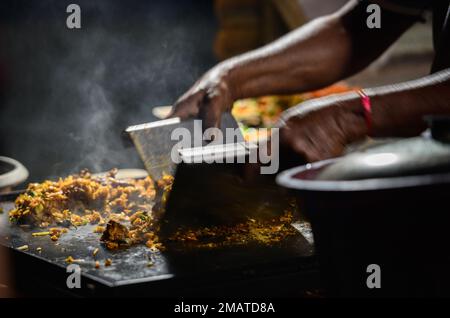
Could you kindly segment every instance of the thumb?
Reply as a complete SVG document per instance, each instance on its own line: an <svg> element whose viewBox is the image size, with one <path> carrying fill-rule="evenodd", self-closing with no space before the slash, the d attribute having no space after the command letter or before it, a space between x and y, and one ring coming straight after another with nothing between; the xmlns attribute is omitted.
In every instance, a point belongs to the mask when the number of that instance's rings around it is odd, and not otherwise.
<svg viewBox="0 0 450 318"><path fill-rule="evenodd" d="M181 97L173 106L167 118L179 117L183 120L190 118L198 117L200 105L201 104L204 96L204 91L199 91L187 97Z"/></svg>

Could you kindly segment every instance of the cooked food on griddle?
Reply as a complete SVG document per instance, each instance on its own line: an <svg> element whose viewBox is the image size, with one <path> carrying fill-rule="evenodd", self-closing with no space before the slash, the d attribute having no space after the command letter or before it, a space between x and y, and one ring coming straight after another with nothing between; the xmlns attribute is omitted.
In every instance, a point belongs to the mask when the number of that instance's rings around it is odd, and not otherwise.
<svg viewBox="0 0 450 318"><path fill-rule="evenodd" d="M127 227L115 221L110 220L107 225L106 229L103 233L100 240L106 244L108 248L113 249L117 248L121 245L126 246L130 245L131 242L129 236L129 232Z"/></svg>
<svg viewBox="0 0 450 318"><path fill-rule="evenodd" d="M153 248L161 248L156 235L148 235L156 231L155 225L153 221L152 210L157 188L163 193L168 190L172 181L172 176L165 176L155 184L150 177L138 180L119 180L115 178L116 170L112 170L105 177L94 177L88 171L83 171L78 175L72 175L57 181L46 181L40 184L34 183L29 185L25 193L20 195L15 202L15 208L10 213L10 220L15 223L32 225L44 228L51 225L68 226L80 226L88 224L98 224L93 232L102 233L101 239L108 248L116 248L120 246L127 246L142 242ZM66 229L56 231L54 227L48 231L36 232L34 236L49 235L55 242ZM105 230L104 223L108 223Z"/></svg>
<svg viewBox="0 0 450 318"><path fill-rule="evenodd" d="M63 233L67 233L67 228L51 228L47 231L36 232L32 233L32 236L36 237L45 236L50 236L51 240L53 241L57 241Z"/></svg>
<svg viewBox="0 0 450 318"><path fill-rule="evenodd" d="M162 250L163 246L159 241L157 234L157 229L154 224L152 218L144 212L138 212L130 217L128 226L117 221L111 220L108 222L107 226L100 239L104 243L108 249L116 249L122 247L127 247L139 243L145 243L148 248Z"/></svg>
<svg viewBox="0 0 450 318"><path fill-rule="evenodd" d="M155 188L153 180L149 177L138 180L119 180L114 177L117 170L113 170L104 177L93 177L88 171L83 171L78 175L71 175L66 178L55 181L46 181L42 183L33 183L29 185L25 193L21 194L15 201L15 208L9 213L11 222L24 223L42 227L53 225L79 226L89 223L103 225L108 219L121 220L128 220L130 216L139 211L151 211L155 194Z"/></svg>
<svg viewBox="0 0 450 318"><path fill-rule="evenodd" d="M25 193L18 196L15 202L15 208L9 212L11 222L18 224L24 224L44 228L32 233L33 237L49 236L54 242L71 228L75 231L77 227L89 224L94 225L93 232L101 234L100 241L109 249L125 248L135 244L144 244L152 250L160 250L164 248L158 237L158 220L163 206L173 182L173 177L168 175L155 182L149 177L142 179L119 180L115 178L116 170L112 170L103 177L93 176L87 171L55 181L48 181L30 184ZM229 245L240 245L252 242L267 244L278 242L288 236L295 234L295 230L289 225L292 221L292 212L287 212L283 217L265 222L257 221L252 219L234 226L217 226L209 228L193 229L180 229L167 241L180 243L202 248L210 248Z"/></svg>

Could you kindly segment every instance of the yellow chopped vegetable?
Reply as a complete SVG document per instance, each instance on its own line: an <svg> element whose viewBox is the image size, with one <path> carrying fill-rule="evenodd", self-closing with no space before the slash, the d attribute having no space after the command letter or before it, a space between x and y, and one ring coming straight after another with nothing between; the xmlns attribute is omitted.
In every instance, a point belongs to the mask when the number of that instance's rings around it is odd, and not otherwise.
<svg viewBox="0 0 450 318"><path fill-rule="evenodd" d="M75 261L73 257L72 256L68 256L65 260L68 264L69 262L69 264L74 262Z"/></svg>
<svg viewBox="0 0 450 318"><path fill-rule="evenodd" d="M38 232L32 233L32 236L37 237L42 236L46 236L51 235L51 232L45 231L47 232Z"/></svg>

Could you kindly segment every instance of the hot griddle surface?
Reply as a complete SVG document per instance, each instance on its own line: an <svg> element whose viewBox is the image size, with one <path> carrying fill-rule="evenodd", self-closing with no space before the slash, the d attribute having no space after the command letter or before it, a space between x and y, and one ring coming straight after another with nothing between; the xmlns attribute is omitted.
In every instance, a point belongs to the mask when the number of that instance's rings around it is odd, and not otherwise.
<svg viewBox="0 0 450 318"><path fill-rule="evenodd" d="M270 246L255 244L208 249L189 248L178 244L169 245L165 252L155 252L151 251L143 245L137 245L126 249L111 251L105 248L99 241L100 234L93 233L94 225L88 225L69 230L56 242L51 241L49 236L33 237L31 233L43 231L39 228L25 228L10 224L8 218L8 211L14 206L11 201L0 202L4 212L0 216L0 244L9 248L19 255L20 262L35 263L46 273L62 274L61 279L57 280L57 284L65 285L66 269L68 265L65 260L69 256L83 261L77 263L81 268L83 278L92 284L103 287L113 287L148 284L152 284L176 280L185 280L193 277L198 284L202 280L229 280L250 273L254 276L266 274L273 271L280 271L288 264L298 268L304 266L309 267L313 254L313 245L306 240L300 232L277 244ZM104 261L107 257L112 260L112 266L104 267ZM28 251L17 251L17 247L28 245ZM101 265L100 269L95 269L95 260L99 260ZM96 248L100 248L97 256L93 258L93 252ZM39 253L37 247L42 249Z"/></svg>

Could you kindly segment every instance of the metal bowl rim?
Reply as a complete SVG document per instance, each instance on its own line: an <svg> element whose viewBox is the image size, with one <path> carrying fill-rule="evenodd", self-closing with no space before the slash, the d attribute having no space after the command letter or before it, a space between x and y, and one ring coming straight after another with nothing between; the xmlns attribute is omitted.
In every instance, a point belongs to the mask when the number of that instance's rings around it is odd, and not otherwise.
<svg viewBox="0 0 450 318"><path fill-rule="evenodd" d="M14 159L4 156L0 156L0 161L6 162L14 167L12 170L0 175L0 188L12 187L17 185L23 182L28 178L29 174L28 170L18 161Z"/></svg>
<svg viewBox="0 0 450 318"><path fill-rule="evenodd" d="M295 190L304 191L333 192L354 192L371 191L423 187L442 184L446 184L450 183L450 173L419 175L396 177L377 178L353 180L334 180L326 181L327 180L298 179L293 177L299 173L309 170L314 170L335 162L340 158L334 158L304 165L283 171L277 175L276 182L283 187Z"/></svg>

